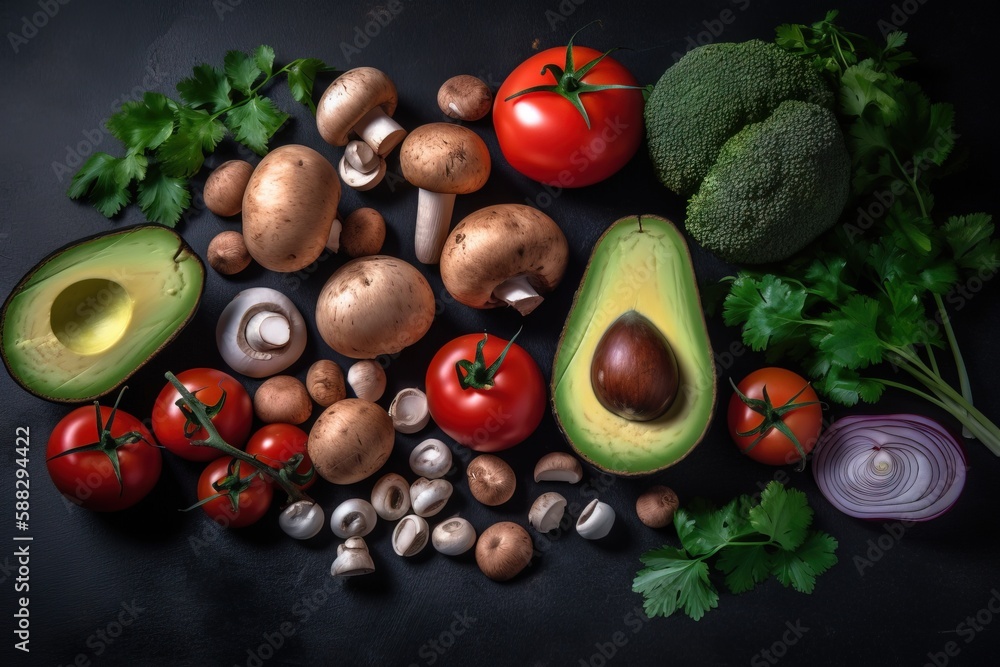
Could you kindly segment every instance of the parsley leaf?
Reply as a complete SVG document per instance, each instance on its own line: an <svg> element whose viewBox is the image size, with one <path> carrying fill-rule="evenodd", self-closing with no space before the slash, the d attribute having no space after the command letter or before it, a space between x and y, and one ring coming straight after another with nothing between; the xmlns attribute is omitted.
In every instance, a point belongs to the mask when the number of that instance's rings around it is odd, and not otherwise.
<svg viewBox="0 0 1000 667"><path fill-rule="evenodd" d="M138 202L142 210L149 220L171 227L175 226L184 211L190 204L191 196L184 179L169 176L158 165L154 164L149 167L146 178L139 183L138 190Z"/></svg>
<svg viewBox="0 0 1000 667"><path fill-rule="evenodd" d="M141 100L124 102L120 111L109 118L106 124L111 134L132 150L142 151L148 148L155 148L168 139L174 130L174 110L170 100L160 93L146 92Z"/></svg>
<svg viewBox="0 0 1000 667"><path fill-rule="evenodd" d="M253 85L263 73L262 69L258 66L256 57L251 57L242 52L234 50L227 52L224 61L224 67L226 76L232 88L246 95L250 95Z"/></svg>
<svg viewBox="0 0 1000 667"><path fill-rule="evenodd" d="M67 195L75 200L87 194L94 205L103 215L110 218L117 214L132 199L128 187L128 181L123 179L120 167L121 160L101 151L90 156L73 178Z"/></svg>
<svg viewBox="0 0 1000 667"><path fill-rule="evenodd" d="M204 152L212 152L225 135L225 126L204 110L196 110L184 107L178 111L179 120L177 132L161 145L157 151L157 158L162 164L163 170L171 176L181 178L190 177L200 169L204 161Z"/></svg>
<svg viewBox="0 0 1000 667"><path fill-rule="evenodd" d="M312 99L313 88L316 75L320 72L333 71L332 67L326 66L321 60L313 58L294 60L287 68L288 74L288 84L292 95L295 100L309 107L315 116L316 106Z"/></svg>
<svg viewBox="0 0 1000 667"><path fill-rule="evenodd" d="M268 97L254 97L244 104L230 111L226 117L226 125L233 134L236 140L242 143L261 155L267 153L267 142L287 120L289 116L278 109Z"/></svg>
<svg viewBox="0 0 1000 667"><path fill-rule="evenodd" d="M718 593L709 576L708 559L717 555L716 568L725 574L726 586L734 593L746 592L773 574L783 583L803 592L811 592L815 585L815 578L836 563L836 541L827 535L809 530L813 515L804 494L773 481L766 486L757 502L747 495L738 497L719 510L704 502L695 501L674 513L674 525L683 548L667 546L642 554L641 561L646 567L638 572L633 582L633 591L643 594L645 612L650 616L668 616L680 610L696 621L718 604Z"/></svg>
<svg viewBox="0 0 1000 667"><path fill-rule="evenodd" d="M214 113L220 112L230 106L231 102L230 94L231 86L225 75L217 69L207 64L201 64L194 68L192 77L181 80L176 87L181 97L190 107L195 109L206 108Z"/></svg>
<svg viewBox="0 0 1000 667"><path fill-rule="evenodd" d="M690 560L684 551L667 547L644 554L641 559L648 567L639 572L633 581L633 590L645 596L644 608L647 616L669 616L681 608L690 618L697 621L718 604L718 594L710 580L708 564L701 560Z"/></svg>

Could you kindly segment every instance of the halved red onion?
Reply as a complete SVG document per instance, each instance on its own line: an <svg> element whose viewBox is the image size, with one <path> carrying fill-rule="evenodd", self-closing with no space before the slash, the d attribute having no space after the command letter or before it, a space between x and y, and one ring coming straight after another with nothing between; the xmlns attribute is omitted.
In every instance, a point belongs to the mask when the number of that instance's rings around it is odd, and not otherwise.
<svg viewBox="0 0 1000 667"><path fill-rule="evenodd" d="M955 503L964 486L967 468L964 450L954 436L937 422L919 415L899 414L874 416L851 416L837 420L821 437L813 453L812 470L821 493L839 510L851 516L874 520L886 519L924 521L940 516Z"/></svg>

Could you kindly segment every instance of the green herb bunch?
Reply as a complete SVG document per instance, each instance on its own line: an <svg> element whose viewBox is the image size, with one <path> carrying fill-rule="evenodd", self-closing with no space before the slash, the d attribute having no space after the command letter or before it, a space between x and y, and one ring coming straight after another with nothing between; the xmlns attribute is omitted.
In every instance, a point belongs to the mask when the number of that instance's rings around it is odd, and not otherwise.
<svg viewBox="0 0 1000 667"><path fill-rule="evenodd" d="M675 511L674 526L682 546L678 548L668 546L645 553L641 559L646 568L639 572L633 582L633 590L644 595L647 616L669 616L680 609L694 620L699 620L708 610L717 607L719 595L710 577L709 559L718 556L714 566L724 574L725 585L735 594L748 591L771 576L776 577L783 585L805 593L813 592L816 578L836 563L837 541L826 533L810 529L813 514L804 493L772 480L764 489L758 502L748 495L741 495L719 510L704 502L696 502Z"/></svg>
<svg viewBox="0 0 1000 667"><path fill-rule="evenodd" d="M814 387L831 400L845 405L877 401L888 386L922 397L955 416L971 434L1000 456L1000 429L973 406L965 365L944 302L972 276L994 275L1000 267L1000 246L990 214L978 213L935 220L930 187L955 146L954 113L950 104L931 103L918 85L897 75L898 70L916 59L903 49L907 34L893 31L882 45L836 26L836 12L830 12L823 21L810 25L781 25L777 30L777 45L806 59L827 77L837 94L837 112L845 130L852 159L853 198L840 225L779 269L768 272L741 271L729 280L722 313L726 324L741 326L744 342L754 350L765 350L769 360L792 359L802 364L813 379ZM944 380L934 349L950 349L957 371L958 390ZM887 366L877 373L874 367L885 362L908 375L916 383L899 381Z"/></svg>
<svg viewBox="0 0 1000 667"><path fill-rule="evenodd" d="M294 60L278 70L274 69L275 52L270 46L262 45L250 54L231 50L225 55L223 71L206 63L195 66L192 76L181 81L176 86L181 103L157 92L146 92L141 100L126 102L106 123L108 131L125 145L126 154L118 158L103 152L94 153L73 177L68 195L75 199L86 196L105 217L113 217L135 199L149 221L173 227L192 201L188 180L200 170L207 154L211 154L227 134L259 155L267 154L268 142L290 117L261 93L277 76L285 74L293 98L316 111L312 96L315 77L320 72L333 70L320 60L312 58Z"/></svg>

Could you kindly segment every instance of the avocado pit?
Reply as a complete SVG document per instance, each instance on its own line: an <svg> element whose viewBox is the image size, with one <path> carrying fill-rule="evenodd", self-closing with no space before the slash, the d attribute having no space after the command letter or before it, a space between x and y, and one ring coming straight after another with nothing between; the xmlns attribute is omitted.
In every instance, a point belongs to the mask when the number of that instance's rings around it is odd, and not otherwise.
<svg viewBox="0 0 1000 667"><path fill-rule="evenodd" d="M662 416L674 402L679 386L679 374L677 360L667 340L655 325L635 310L629 310L614 321L601 338L594 352L591 368L591 383L598 401L608 410L630 421L650 421Z"/></svg>

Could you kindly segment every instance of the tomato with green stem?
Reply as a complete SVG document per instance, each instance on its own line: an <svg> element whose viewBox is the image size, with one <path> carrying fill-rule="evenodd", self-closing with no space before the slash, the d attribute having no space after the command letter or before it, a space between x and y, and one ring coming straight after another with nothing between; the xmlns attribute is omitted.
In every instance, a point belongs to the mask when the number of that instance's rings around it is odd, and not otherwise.
<svg viewBox="0 0 1000 667"><path fill-rule="evenodd" d="M728 407L727 421L730 434L739 449L750 458L771 465L784 465L800 462L800 469L804 467L806 458L815 446L822 429L822 406L814 390L805 378L787 369L768 367L753 372L736 385Z"/></svg>
<svg viewBox="0 0 1000 667"><path fill-rule="evenodd" d="M565 46L548 49L529 58L516 67L499 88L493 110L493 119L498 141L503 155L515 170L537 181L561 187L582 187L604 180L619 171L635 155L644 137L643 113L644 101L643 89L624 65L609 56L614 49L605 52L574 45L575 33Z"/></svg>
<svg viewBox="0 0 1000 667"><path fill-rule="evenodd" d="M199 501L188 510L200 506L208 516L224 527L240 528L253 524L263 517L270 507L273 497L273 485L266 480L258 470L240 460L230 457L215 459L209 463L200 475L197 488Z"/></svg>
<svg viewBox="0 0 1000 667"><path fill-rule="evenodd" d="M207 414L224 441L237 448L241 448L245 445L252 426L253 412L252 402L249 395L241 383L227 373L210 368L195 368L180 373L176 377L204 406ZM159 443L178 456L192 461L209 461L222 456L222 452L212 447L192 445L192 441L206 440L208 434L198 423L174 386L168 382L161 391L155 402L152 418L153 431Z"/></svg>
<svg viewBox="0 0 1000 667"><path fill-rule="evenodd" d="M457 338L444 345L431 360L426 376L426 393L431 417L442 430L456 441L478 451L491 452L510 448L526 439L538 426L547 408L546 389L544 379L538 365L526 350L514 342L516 335L509 341L483 334L469 334Z"/></svg>
<svg viewBox="0 0 1000 667"><path fill-rule="evenodd" d="M316 474L307 450L308 434L300 428L292 424L272 423L264 426L253 434L247 444L246 451L260 462L278 471L303 490L310 488L315 482ZM290 465L297 461L299 465Z"/></svg>
<svg viewBox="0 0 1000 667"><path fill-rule="evenodd" d="M62 418L53 430L48 441L46 467L56 488L71 501L92 511L118 511L135 505L153 489L160 476L162 468L162 455L145 425L135 417L117 408L123 391L119 395L113 408L102 407L97 401L93 407L79 407Z"/></svg>

